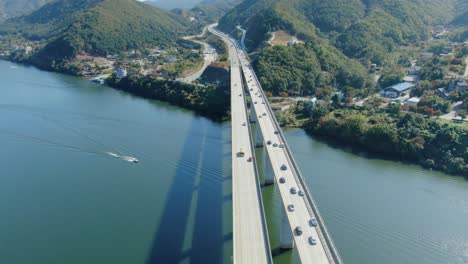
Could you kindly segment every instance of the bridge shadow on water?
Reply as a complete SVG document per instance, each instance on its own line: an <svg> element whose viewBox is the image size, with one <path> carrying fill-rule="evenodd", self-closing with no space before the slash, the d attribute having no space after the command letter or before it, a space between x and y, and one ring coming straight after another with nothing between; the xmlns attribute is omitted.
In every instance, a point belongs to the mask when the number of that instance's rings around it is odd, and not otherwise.
<svg viewBox="0 0 468 264"><path fill-rule="evenodd" d="M223 156L222 127L213 124L205 119L194 118L185 140L180 159L184 163L195 164L189 168L183 165L177 165L175 176L167 197L161 221L153 241L146 264L162 263L166 264L179 263L223 263L223 244L228 238L223 233L223 205L226 201L223 196ZM187 248L186 237L191 238L191 248ZM189 223L192 217L194 223L193 230ZM197 199L194 204L192 199ZM196 208L190 208L193 204Z"/></svg>

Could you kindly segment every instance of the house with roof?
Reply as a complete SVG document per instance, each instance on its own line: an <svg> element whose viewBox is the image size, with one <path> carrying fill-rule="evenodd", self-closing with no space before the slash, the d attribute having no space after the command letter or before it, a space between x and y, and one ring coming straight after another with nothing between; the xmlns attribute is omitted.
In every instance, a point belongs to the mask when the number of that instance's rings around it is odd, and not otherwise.
<svg viewBox="0 0 468 264"><path fill-rule="evenodd" d="M405 102L407 105L416 107L420 101L421 99L417 97L414 97L410 98Z"/></svg>
<svg viewBox="0 0 468 264"><path fill-rule="evenodd" d="M292 38L288 41L288 46L293 46L299 43L298 42L296 39Z"/></svg>
<svg viewBox="0 0 468 264"><path fill-rule="evenodd" d="M121 79L127 76L127 69L123 67L120 67L116 69L115 75L117 79Z"/></svg>
<svg viewBox="0 0 468 264"><path fill-rule="evenodd" d="M403 96L409 92L415 85L411 83L407 82L403 82L391 86L384 89L384 91L382 94L384 97L395 98Z"/></svg>
<svg viewBox="0 0 468 264"><path fill-rule="evenodd" d="M465 79L461 78L460 77L457 81L456 79L455 85L455 89L456 91L460 91L463 92L468 91L468 84Z"/></svg>

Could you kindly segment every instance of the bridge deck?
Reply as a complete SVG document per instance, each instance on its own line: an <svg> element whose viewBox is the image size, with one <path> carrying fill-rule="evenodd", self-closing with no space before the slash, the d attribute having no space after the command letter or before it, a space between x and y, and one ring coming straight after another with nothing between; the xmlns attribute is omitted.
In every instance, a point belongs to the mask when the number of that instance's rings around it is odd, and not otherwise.
<svg viewBox="0 0 468 264"><path fill-rule="evenodd" d="M257 115L257 122L262 132L263 138L265 142L271 139L272 145L264 145L270 158L275 176L275 181L278 186L285 211L286 211L291 229L292 231L298 226L302 226L303 234L299 236L294 234L295 245L300 257L302 263L339 263L340 259L320 217L316 212L319 212L311 202L307 188L299 178L300 174L293 160L281 131L267 100L253 71L243 52L239 52L243 71L252 100L252 105ZM298 195L289 193L292 186L299 190L306 190L306 196L301 197ZM313 227L308 223L311 218L317 219L319 223L318 227ZM317 245L311 245L307 239L311 236L317 239ZM294 212L289 212L286 207L290 204L293 204L295 208ZM273 147L274 143L281 144L285 144L285 148ZM279 177L284 177L287 181L283 184L279 183ZM287 170L280 170L283 164L287 166ZM280 132L275 135L275 131Z"/></svg>
<svg viewBox="0 0 468 264"><path fill-rule="evenodd" d="M246 157L250 156L247 152L253 153L252 143L248 129L243 129L242 123L246 122L248 127L247 110L243 93L241 70L244 74L255 111L258 116L257 120L265 141L271 140L272 142L285 144L285 148L279 148L264 144L272 163L276 183L280 191L282 202L287 215L291 230L293 230L298 226L302 226L303 234L299 236L294 235L295 246L299 254L302 263L338 263L342 262L329 235L312 198L302 178L285 139L256 77L242 51L234 46L235 41L212 28L216 25L212 25L208 28L212 33L220 37L230 46L229 51L231 59L231 96L233 155L233 175L234 259L234 263L260 263L271 262L270 251L266 254L267 258L262 257L264 250L269 250L268 238L265 221L263 217L263 207L257 203L262 203L259 187L258 178L255 174L256 170L245 164L245 159L240 159L235 156L242 145L246 150ZM299 190L305 190L306 195L302 197L290 194L290 187L295 187ZM311 227L308 221L312 218L318 219L318 227ZM310 245L308 239L309 235L317 239L317 245ZM295 212L289 212L286 207L290 204L294 204ZM286 184L279 183L279 177L286 177ZM279 169L284 163L287 167L286 171ZM263 241L253 245L252 241ZM257 232L263 227L263 234ZM244 203L250 208L242 208ZM274 133L279 130L279 134Z"/></svg>
<svg viewBox="0 0 468 264"><path fill-rule="evenodd" d="M231 57L231 82L232 148L232 175L233 205L233 242L234 240L233 259L234 263L272 263L271 255L261 193L261 190L255 165L255 159L251 162L247 161L249 157L254 157L254 151L250 132L246 106L244 100L242 79L240 69L239 61L236 55ZM245 152L245 156L239 158L237 154L242 147ZM235 49L229 51L235 54Z"/></svg>

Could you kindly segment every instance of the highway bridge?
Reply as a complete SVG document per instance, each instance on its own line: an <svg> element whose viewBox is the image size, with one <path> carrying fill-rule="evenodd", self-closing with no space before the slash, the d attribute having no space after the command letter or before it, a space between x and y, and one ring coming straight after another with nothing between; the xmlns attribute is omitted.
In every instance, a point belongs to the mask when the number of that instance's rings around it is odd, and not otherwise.
<svg viewBox="0 0 468 264"><path fill-rule="evenodd" d="M283 249L294 248L297 252L302 263L343 263L321 217L317 207L294 159L284 136L260 84L249 62L247 54L240 48L238 42L223 33L215 30L215 24L208 27L209 31L223 39L229 47L229 53L231 61L231 110L232 114L233 208L233 263L260 263L271 262L271 250L269 246L268 235L262 201L261 189L257 172L253 147L266 147L267 161L270 173L265 174L265 182L276 185L280 193L283 207L280 235L280 244ZM250 130L251 123L257 124L255 145L254 145ZM250 94L251 102L250 117L247 121L249 110L246 105L245 93ZM239 157L240 147L245 147L246 151L245 157ZM296 231L299 226L302 232Z"/></svg>

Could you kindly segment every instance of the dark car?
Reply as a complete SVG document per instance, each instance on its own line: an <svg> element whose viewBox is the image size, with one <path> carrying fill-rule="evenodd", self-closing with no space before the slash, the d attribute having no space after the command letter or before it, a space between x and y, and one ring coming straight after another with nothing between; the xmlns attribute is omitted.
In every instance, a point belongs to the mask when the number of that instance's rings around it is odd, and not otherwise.
<svg viewBox="0 0 468 264"><path fill-rule="evenodd" d="M269 145L273 144L272 143L271 140L268 140L267 143Z"/></svg>
<svg viewBox="0 0 468 264"><path fill-rule="evenodd" d="M281 182L282 184L286 182L285 178L283 177L282 176L279 180L280 184Z"/></svg>
<svg viewBox="0 0 468 264"><path fill-rule="evenodd" d="M301 227L299 226L298 225L295 229L295 232L297 236L303 235L302 234L303 232Z"/></svg>
<svg viewBox="0 0 468 264"><path fill-rule="evenodd" d="M275 143L274 142L273 147L278 147L278 145L279 144Z"/></svg>
<svg viewBox="0 0 468 264"><path fill-rule="evenodd" d="M274 134L279 134L279 131L275 131Z"/></svg>
<svg viewBox="0 0 468 264"><path fill-rule="evenodd" d="M288 208L288 211L292 212L296 209L295 208L293 204L289 204L287 208Z"/></svg>
<svg viewBox="0 0 468 264"><path fill-rule="evenodd" d="M302 197L303 195L304 197L305 193L303 190L299 190L298 195Z"/></svg>
<svg viewBox="0 0 468 264"><path fill-rule="evenodd" d="M290 190L291 195L292 194L296 194L297 193L297 189L294 187L293 186Z"/></svg>
<svg viewBox="0 0 468 264"><path fill-rule="evenodd" d="M287 170L287 167L284 163L281 167L281 170L284 170L282 171Z"/></svg>

